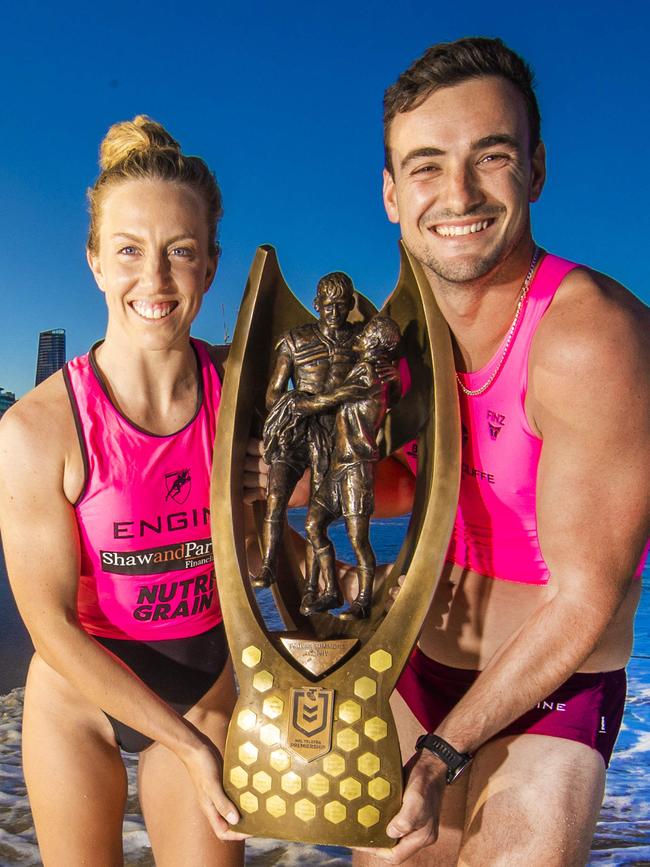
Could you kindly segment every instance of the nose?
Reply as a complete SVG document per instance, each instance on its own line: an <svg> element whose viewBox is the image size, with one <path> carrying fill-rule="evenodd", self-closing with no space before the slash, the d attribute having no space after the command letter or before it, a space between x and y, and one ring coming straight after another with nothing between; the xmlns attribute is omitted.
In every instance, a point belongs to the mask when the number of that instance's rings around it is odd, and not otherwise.
<svg viewBox="0 0 650 867"><path fill-rule="evenodd" d="M166 252L153 252L146 257L143 270L143 279L147 287L152 293L159 292L166 290L169 286L171 269L170 265Z"/></svg>
<svg viewBox="0 0 650 867"><path fill-rule="evenodd" d="M454 216L463 216L470 213L485 202L485 197L480 188L479 182L473 167L465 162L450 165L446 174L446 181L443 198L441 205Z"/></svg>

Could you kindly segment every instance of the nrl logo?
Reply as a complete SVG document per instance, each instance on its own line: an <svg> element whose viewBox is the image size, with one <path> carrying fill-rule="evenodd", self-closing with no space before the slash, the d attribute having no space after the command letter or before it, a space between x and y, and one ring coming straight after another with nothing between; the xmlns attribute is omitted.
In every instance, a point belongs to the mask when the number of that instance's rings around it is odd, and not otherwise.
<svg viewBox="0 0 650 867"><path fill-rule="evenodd" d="M311 761L329 752L331 747L334 690L312 687L304 687L298 689L292 688L290 699L291 710L287 744L292 751L306 760Z"/></svg>
<svg viewBox="0 0 650 867"><path fill-rule="evenodd" d="M165 484L167 492L165 500L173 499L177 503L181 504L185 503L191 490L191 482L190 469L186 468L181 470L165 474Z"/></svg>

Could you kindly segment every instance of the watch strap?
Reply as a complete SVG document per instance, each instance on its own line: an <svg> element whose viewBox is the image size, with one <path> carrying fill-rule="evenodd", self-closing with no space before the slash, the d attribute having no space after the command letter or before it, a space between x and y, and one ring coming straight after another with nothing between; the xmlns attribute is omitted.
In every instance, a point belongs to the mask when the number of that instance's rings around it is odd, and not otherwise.
<svg viewBox="0 0 650 867"><path fill-rule="evenodd" d="M439 758L447 767L447 771L446 780L447 784L451 784L471 762L472 758L471 754L467 753L460 753L446 741L442 738L434 734L429 733L420 736L416 742L416 750L427 749Z"/></svg>

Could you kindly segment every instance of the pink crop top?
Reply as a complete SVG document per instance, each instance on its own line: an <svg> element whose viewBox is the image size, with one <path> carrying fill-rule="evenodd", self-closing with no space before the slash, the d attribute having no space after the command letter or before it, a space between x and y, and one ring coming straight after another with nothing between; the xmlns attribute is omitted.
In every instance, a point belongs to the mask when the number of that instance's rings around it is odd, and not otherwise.
<svg viewBox="0 0 650 867"><path fill-rule="evenodd" d="M73 410L85 467L85 484L75 508L79 532L81 564L77 606L80 623L88 633L102 637L142 640L174 639L197 635L221 622L213 562L209 509L212 454L221 384L204 343L192 340L200 375L196 414L186 426L174 434L161 436L144 431L124 417L112 403L96 365L93 351L66 363L64 377Z"/></svg>
<svg viewBox="0 0 650 867"><path fill-rule="evenodd" d="M549 306L562 280L577 265L547 253L542 260L533 279L504 363L491 385L480 395L468 396L459 388L462 441L461 476L459 503L446 559L483 575L503 580L536 585L547 584L550 573L541 551L537 533L536 498L536 480L542 441L530 428L525 411L530 347L539 322ZM480 371L458 374L461 380L468 389L479 389L490 376L504 350L505 339L493 357ZM414 472L417 465L417 447L413 442L406 450L406 457ZM635 575L640 576L648 551L648 546Z"/></svg>
<svg viewBox="0 0 650 867"><path fill-rule="evenodd" d="M542 441L530 428L525 411L530 347L539 322L549 306L561 281L576 265L547 253L539 265L522 308L520 318L503 365L491 385L480 395L468 396L459 388L462 437L461 482L459 505L446 560L491 577L530 584L546 584L550 574L541 552L537 532L536 503L536 480ZM477 389L489 378L503 352L503 343L489 362L479 371L458 375L468 389Z"/></svg>

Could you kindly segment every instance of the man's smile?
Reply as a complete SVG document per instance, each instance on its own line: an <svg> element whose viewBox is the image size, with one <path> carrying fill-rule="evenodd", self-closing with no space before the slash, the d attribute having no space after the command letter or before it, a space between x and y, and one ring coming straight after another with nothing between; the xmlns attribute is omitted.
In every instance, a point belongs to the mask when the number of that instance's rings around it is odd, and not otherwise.
<svg viewBox="0 0 650 867"><path fill-rule="evenodd" d="M455 237L480 233L489 227L494 221L494 219L485 219L467 223L440 223L429 227L429 230L442 237Z"/></svg>

